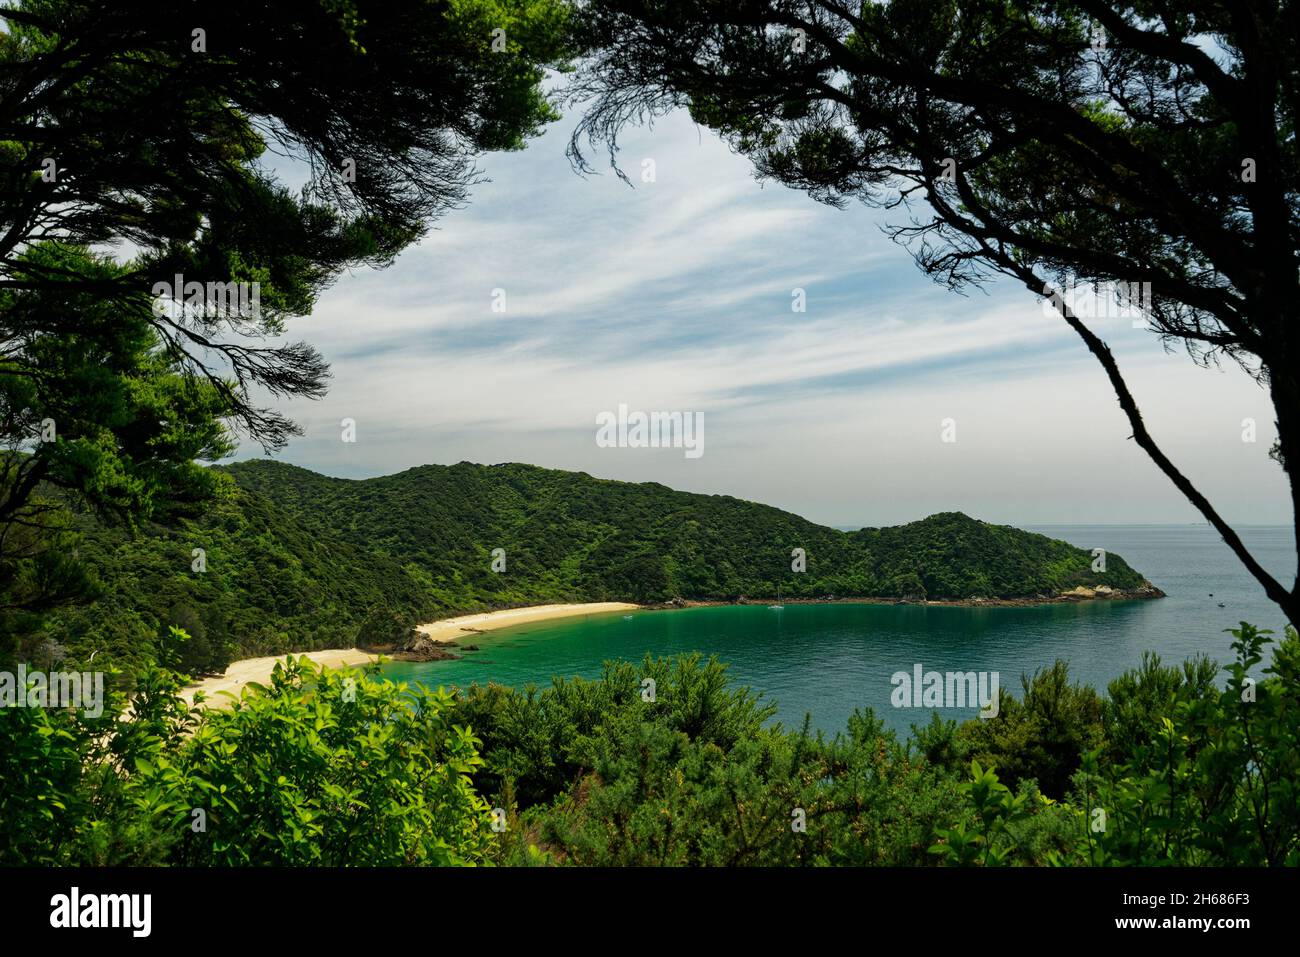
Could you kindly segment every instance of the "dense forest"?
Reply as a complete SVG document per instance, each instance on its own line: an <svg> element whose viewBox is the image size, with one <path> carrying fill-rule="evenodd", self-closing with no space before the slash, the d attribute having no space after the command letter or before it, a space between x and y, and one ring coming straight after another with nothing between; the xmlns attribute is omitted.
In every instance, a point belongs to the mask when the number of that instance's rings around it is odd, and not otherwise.
<svg viewBox="0 0 1300 957"><path fill-rule="evenodd" d="M842 532L777 509L727 496L684 493L654 483L632 484L519 464L426 466L367 481L338 479L269 460L255 460L220 469L232 479L226 495L199 518L146 523L134 532L80 515L78 556L99 573L99 599L56 611L43 620L37 637L81 658L98 648L116 662L149 661L172 625L191 635L183 665L192 672L220 668L234 657L384 641L391 620L408 622L497 607L561 601L636 601L765 599L780 592L788 598L856 597L956 599L1054 596L1079 585L1135 589L1145 581L1117 555L1106 555L1104 572L1094 572L1091 550L949 512L898 527ZM804 549L807 571L793 571L793 549Z"/></svg>

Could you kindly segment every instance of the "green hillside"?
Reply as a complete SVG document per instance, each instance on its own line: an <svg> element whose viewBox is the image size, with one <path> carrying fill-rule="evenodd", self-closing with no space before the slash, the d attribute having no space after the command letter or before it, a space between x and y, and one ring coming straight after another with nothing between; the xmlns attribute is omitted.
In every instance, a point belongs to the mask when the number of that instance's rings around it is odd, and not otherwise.
<svg viewBox="0 0 1300 957"><path fill-rule="evenodd" d="M219 666L232 657L352 644L366 615L384 607L411 621L511 605L566 601L636 601L765 599L781 592L786 598L853 597L956 599L1049 597L1079 585L1137 589L1144 579L1118 556L1108 554L1105 573L1092 573L1090 551L1011 527L986 524L959 513L943 513L899 527L844 532L817 525L782 510L730 497L682 493L654 483L632 484L520 464L425 466L394 475L358 481L332 478L270 460L254 460L228 467L236 489L200 519L147 527L133 535L83 520L82 558L100 573L104 595L93 604L50 615L44 635L76 653L99 649L119 660L150 658L170 623L193 634L192 663ZM806 550L806 573L790 570L795 547ZM505 549L505 572L492 571L493 549ZM203 548L207 571L191 570L195 548Z"/></svg>

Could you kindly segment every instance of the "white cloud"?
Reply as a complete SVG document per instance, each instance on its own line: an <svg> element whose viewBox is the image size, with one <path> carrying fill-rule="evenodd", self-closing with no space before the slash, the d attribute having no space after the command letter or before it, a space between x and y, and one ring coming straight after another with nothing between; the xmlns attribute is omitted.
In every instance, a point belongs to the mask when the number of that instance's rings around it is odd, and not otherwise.
<svg viewBox="0 0 1300 957"><path fill-rule="evenodd" d="M517 461L766 501L830 524L892 523L955 507L992 520L1022 523L1188 521L1196 516L1136 446L1100 370L1068 329L1044 315L1033 296L1006 283L967 299L938 288L880 233L873 210L831 210L784 188L755 184L747 163L679 117L629 139L624 154L634 180L641 156L654 156L659 179L631 190L612 176L577 178L562 155L567 130L556 129L522 153L486 159L493 180L387 271L344 277L291 332L316 344L335 365L331 393L319 403L293 402L285 408L309 430L283 457L334 475L380 475L427 462ZM1183 356L1166 356L1149 335L1117 322L1097 325L1119 354L1156 436L1231 518L1240 521L1289 522L1281 472L1265 455L1273 436L1267 396L1241 373L1198 370ZM622 402L633 408L702 411L706 420L705 456L687 461L679 450L600 449L594 444L595 415ZM939 443L939 420L958 419L957 445ZM1240 421L1255 417L1260 439L1252 446L1240 442ZM358 420L357 444L338 441L342 417ZM497 286L508 293L505 315L490 312L490 295ZM807 289L807 313L791 313L791 289Z"/></svg>

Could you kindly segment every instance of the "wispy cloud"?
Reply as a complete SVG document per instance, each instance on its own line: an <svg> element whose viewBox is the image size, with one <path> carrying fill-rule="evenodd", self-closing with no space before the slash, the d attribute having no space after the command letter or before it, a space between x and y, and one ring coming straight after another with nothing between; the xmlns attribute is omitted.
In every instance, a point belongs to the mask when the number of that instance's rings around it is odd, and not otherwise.
<svg viewBox="0 0 1300 957"><path fill-rule="evenodd" d="M623 155L635 181L642 157L655 159L656 180L631 189L611 175L578 178L562 156L567 129L557 127L522 153L490 156L483 163L492 180L389 269L344 277L291 332L316 344L335 367L332 391L322 402L286 406L308 430L284 455L289 461L335 474L373 476L428 462L515 460L768 501L831 524L898 521L958 506L990 519L1025 522L1189 520L1190 510L1134 446L1104 379L1077 339L1026 291L1005 283L965 298L933 285L881 231L876 210L828 210L799 193L754 182L748 163L679 116L627 139ZM1264 454L1272 440L1268 398L1241 374L1195 369L1183 356L1166 356L1148 334L1117 321L1099 326L1129 369L1154 430L1239 520L1288 521L1281 476ZM671 450L596 448L595 415L622 402L634 408L705 412L706 455L689 461ZM939 443L939 421L957 418L959 443ZM1241 443L1240 421L1257 419L1259 443ZM339 442L341 418L356 419L358 442ZM806 312L791 311L795 289L804 291ZM492 311L494 290L505 290L505 312Z"/></svg>

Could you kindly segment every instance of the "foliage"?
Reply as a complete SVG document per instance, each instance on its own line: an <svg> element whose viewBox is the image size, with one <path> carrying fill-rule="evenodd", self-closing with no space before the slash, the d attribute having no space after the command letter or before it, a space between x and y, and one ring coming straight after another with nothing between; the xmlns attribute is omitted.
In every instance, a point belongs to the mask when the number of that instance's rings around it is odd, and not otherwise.
<svg viewBox="0 0 1300 957"><path fill-rule="evenodd" d="M1064 662L1024 679L1025 702L1005 696L999 717L958 724L936 718L902 745L866 711L853 715L846 732L831 739L768 725L736 690L714 680L722 666L687 657L672 664L647 658L638 669L611 663L598 683L556 679L548 690L471 687L458 696L455 707L483 738L486 764L474 781L510 809L510 826L496 853L506 863L735 865L740 864L948 864L971 865L1294 864L1300 851L1295 785L1300 757L1299 638L1290 630L1249 704L1240 700L1247 672L1262 661L1264 634L1242 623L1226 690L1205 679L1214 672L1202 658L1167 670L1151 659L1111 684L1108 697L1069 683ZM689 730L680 719L682 701L709 702L704 711L737 716L708 732ZM974 751L994 761L1017 760L1011 784ZM656 703L642 700L640 678L656 676ZM1056 788L1065 782L1056 797L1039 789L1040 773ZM986 729L1006 721L1006 730L991 736ZM1155 704L1156 688L1171 690Z"/></svg>
<svg viewBox="0 0 1300 957"><path fill-rule="evenodd" d="M228 477L198 464L231 453L233 445L221 419L233 410L216 386L184 376L179 363L160 349L146 303L109 301L70 282L31 289L0 288L0 434L0 501L0 657L35 630L33 616L52 608L74 604L93 594L92 572L77 558L65 506L70 500L108 518L129 521L158 512L160 517L223 493ZM18 257L25 268L92 275L107 281L126 269L85 249L45 242ZM41 437L28 451L21 448L29 434Z"/></svg>
<svg viewBox="0 0 1300 957"><path fill-rule="evenodd" d="M788 598L852 597L906 598L919 592L932 598L1050 596L1078 585L1142 586L1144 580L1117 555L1107 555L1106 572L1093 572L1090 551L1042 536L946 512L905 526L844 532L816 525L784 511L738 499L677 492L655 484L629 484L524 465L421 467L391 476L359 481L336 479L284 464L255 460L216 470L233 480L231 495L200 518L146 524L136 536L83 517L81 556L99 570L106 594L93 606L52 614L42 634L86 655L97 647L121 660L141 662L152 654L161 628L182 624L172 610L187 607L202 621L214 668L235 657L350 645L373 610L386 607L403 622L524 604L573 601L768 598L780 591ZM791 550L806 549L807 572L791 571ZM493 548L505 549L505 572L492 572ZM195 547L206 552L206 572L191 571Z"/></svg>
<svg viewBox="0 0 1300 957"><path fill-rule="evenodd" d="M0 339L0 661L42 641L32 615L86 598L92 591L88 573L76 571L60 508L69 502L130 526L221 495L226 476L201 465L230 455L237 430L276 450L300 430L266 398L322 396L329 369L312 346L282 339L288 318L309 315L319 294L347 268L387 266L441 214L464 203L475 180L474 157L482 151L519 148L558 115L542 90L545 67L565 62L570 11L566 0L292 0L270 5L254 0L198 0L177 6L73 0L14 0L0 17ZM93 648L111 643L128 675L149 656L153 638L177 622L168 609L189 597L173 586L165 597L125 605L88 632L76 622L60 622ZM221 667L228 658L229 621L200 606L184 623L204 618L210 638L195 634L189 664L197 670ZM264 161L268 150L298 162L307 182L298 194L279 182ZM235 640L276 644L275 634ZM509 40L494 49L493 31Z"/></svg>
<svg viewBox="0 0 1300 957"><path fill-rule="evenodd" d="M1258 682L1247 674L1262 663L1268 633L1243 622L1231 632L1236 660L1225 668L1229 680L1222 690L1205 679L1209 670L1201 660L1190 661L1181 669L1161 669L1153 659L1111 683L1099 745L1083 752L1065 802L1043 797L1040 812L1067 816L1069 841L1049 852L1048 863L1139 866L1232 866L1295 865L1300 863L1300 803L1296 790L1300 766L1300 638L1291 627ZM981 847L1000 862L1019 855L1010 825L1024 815L977 765L965 812L983 824ZM961 863L977 863L964 822L940 831L942 853Z"/></svg>
<svg viewBox="0 0 1300 957"><path fill-rule="evenodd" d="M399 649L416 634L413 622L387 606L378 606L370 611L358 628L354 641L357 646L363 648Z"/></svg>
<svg viewBox="0 0 1300 957"><path fill-rule="evenodd" d="M958 734L958 749L987 766L997 765L1002 779L1014 789L1021 781L1033 780L1045 795L1057 798L1063 797L1080 762L1080 755L1098 746L1102 739L1102 701L1091 687L1069 684L1067 662L1058 660L1053 666L1022 678L1022 696L1018 699L1002 688L998 718L965 723Z"/></svg>
<svg viewBox="0 0 1300 957"><path fill-rule="evenodd" d="M525 864L542 855L556 862L584 865L719 865L924 863L925 839L955 798L956 781L914 759L868 711L854 715L846 735L833 740L765 725L773 711L743 689L728 686L722 664L693 655L672 660L647 657L638 667L625 662L608 664L598 682L556 679L546 690L470 687L456 699L455 716L471 723L484 742L485 769L474 778L480 789L505 801L515 821L497 851L504 863ZM646 679L653 680L654 701L646 700Z"/></svg>
<svg viewBox="0 0 1300 957"><path fill-rule="evenodd" d="M1087 830L1078 852L1092 863L1258 865L1300 865L1300 645L1292 628L1258 683L1247 674L1261 663L1268 633L1243 622L1231 631L1236 660L1227 666L1227 687L1203 689L1188 681L1165 699L1164 714L1115 760L1106 761L1099 752L1088 753L1075 788L1091 805L1105 811L1105 828Z"/></svg>
<svg viewBox="0 0 1300 957"><path fill-rule="evenodd" d="M178 681L172 673L151 669L141 676L126 719L127 697L112 691L101 716L89 719L81 710L0 708L0 864L366 865L467 864L482 862L491 832L487 806L471 789L468 776L481 764L471 732L448 722L449 695L374 680L361 673L317 669L306 658L278 663L268 686L251 686L228 710L189 708L177 694Z"/></svg>
<svg viewBox="0 0 1300 957"><path fill-rule="evenodd" d="M317 297L342 271L364 265L385 267L440 215L464 202L475 179L474 157L483 151L516 149L558 115L541 88L545 66L564 64L569 6L561 0L292 0L271 5L254 0L202 0L182 5L101 4L95 0L23 0L6 6L0 42L5 140L0 145L0 283L39 295L47 291L93 293L108 310L139 312L187 378L215 387L231 420L270 448L279 448L298 427L254 396L256 386L273 396L322 394L328 367L306 343L260 346L256 339L282 335L287 318L309 314ZM76 248L120 244L131 249L129 264L110 275L87 265L58 269L26 259L26 251L48 240ZM258 306L236 310L197 308L189 284L212 297L213 284L257 284ZM299 194L279 182L262 159L269 150L299 161L307 182ZM30 331L58 340L74 317L49 316ZM120 331L112 322L76 329L107 348ZM501 30L509 41L494 49L492 30ZM170 308L150 308L161 297Z"/></svg>
<svg viewBox="0 0 1300 957"><path fill-rule="evenodd" d="M997 838L1007 833L1010 825L1028 816L1025 795L1016 795L999 778L992 769L984 770L977 759L971 762L972 778L960 786L961 793L970 804L977 822L977 829L968 832L964 822L959 822L951 828L938 828L936 834L943 840L931 847L930 852L946 858L953 864L993 866L1005 864L1010 854L1005 847L997 846Z"/></svg>

